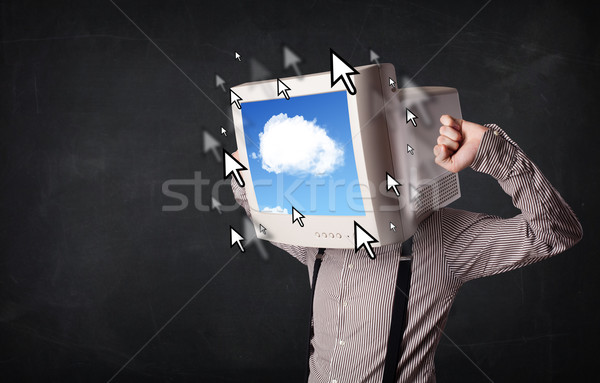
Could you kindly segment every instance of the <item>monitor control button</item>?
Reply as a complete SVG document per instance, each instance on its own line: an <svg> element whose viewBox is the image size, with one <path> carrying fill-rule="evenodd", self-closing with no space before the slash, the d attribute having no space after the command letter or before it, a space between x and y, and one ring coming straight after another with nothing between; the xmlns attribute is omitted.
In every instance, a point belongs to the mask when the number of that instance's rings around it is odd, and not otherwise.
<svg viewBox="0 0 600 383"><path fill-rule="evenodd" d="M329 238L334 238L334 234L333 233L329 233Z"/></svg>
<svg viewBox="0 0 600 383"><path fill-rule="evenodd" d="M341 239L342 237L340 233L337 233L336 236L338 239Z"/></svg>
<svg viewBox="0 0 600 383"><path fill-rule="evenodd" d="M327 238L327 233L323 232L322 234L321 232L321 236L325 238Z"/></svg>
<svg viewBox="0 0 600 383"><path fill-rule="evenodd" d="M315 232L315 235L318 239L320 236L321 235L317 232Z"/></svg>

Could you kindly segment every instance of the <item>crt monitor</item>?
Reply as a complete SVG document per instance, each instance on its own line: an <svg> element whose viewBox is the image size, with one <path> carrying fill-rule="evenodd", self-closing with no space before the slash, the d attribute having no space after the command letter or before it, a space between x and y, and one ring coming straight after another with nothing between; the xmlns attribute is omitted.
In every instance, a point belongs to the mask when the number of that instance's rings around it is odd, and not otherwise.
<svg viewBox="0 0 600 383"><path fill-rule="evenodd" d="M440 114L450 114L460 117L457 91L451 88L433 87L398 89L390 86L390 77L396 83L395 71L391 63L356 68L359 73L353 77L357 92L351 95L340 81L332 87L329 72L296 77L247 83L231 88L240 102L231 104L240 160L248 170L241 172L258 238L301 246L332 248L354 248L355 224L375 238L374 246L401 242L414 233L417 224L434 210L460 197L457 175L446 171L434 163L432 149L437 140ZM261 225L267 230L258 230Z"/></svg>

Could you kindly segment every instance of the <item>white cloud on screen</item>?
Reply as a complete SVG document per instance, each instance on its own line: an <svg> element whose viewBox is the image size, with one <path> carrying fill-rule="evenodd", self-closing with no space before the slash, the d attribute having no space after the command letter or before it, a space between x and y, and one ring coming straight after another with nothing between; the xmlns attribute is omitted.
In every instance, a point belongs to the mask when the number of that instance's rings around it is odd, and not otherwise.
<svg viewBox="0 0 600 383"><path fill-rule="evenodd" d="M270 118L265 125L263 132L259 133L260 151L259 156L262 160L262 168L269 172L295 174L312 174L318 176L327 175L343 165L344 159L344 150L342 145L328 136L325 130L316 124L316 120L308 121L302 116L289 117L285 114L281 113Z"/></svg>
<svg viewBox="0 0 600 383"><path fill-rule="evenodd" d="M289 214L287 208L282 208L281 206L277 206L272 208L270 207L265 207L261 210L264 212L276 213L281 214Z"/></svg>
<svg viewBox="0 0 600 383"><path fill-rule="evenodd" d="M252 159L257 159L258 157L256 153L254 152L252 152L250 156Z"/></svg>

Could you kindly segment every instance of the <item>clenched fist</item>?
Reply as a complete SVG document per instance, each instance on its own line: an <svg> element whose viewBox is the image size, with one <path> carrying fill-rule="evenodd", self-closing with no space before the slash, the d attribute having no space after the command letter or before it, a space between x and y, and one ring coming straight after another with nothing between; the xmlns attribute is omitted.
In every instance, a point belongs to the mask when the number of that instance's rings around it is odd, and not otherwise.
<svg viewBox="0 0 600 383"><path fill-rule="evenodd" d="M447 170L456 173L465 168L471 165L477 153L483 135L488 129L488 128L478 124L460 119L456 119L449 115L442 115L440 121L443 125L440 129L440 135L437 140L438 145L433 148L436 163Z"/></svg>

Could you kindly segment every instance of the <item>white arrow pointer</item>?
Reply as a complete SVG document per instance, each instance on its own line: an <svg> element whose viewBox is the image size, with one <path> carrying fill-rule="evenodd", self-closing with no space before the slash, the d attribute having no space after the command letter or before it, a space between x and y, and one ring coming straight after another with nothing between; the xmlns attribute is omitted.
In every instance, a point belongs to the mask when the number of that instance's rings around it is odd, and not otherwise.
<svg viewBox="0 0 600 383"><path fill-rule="evenodd" d="M407 145L407 153L411 153L409 154L414 155L414 148L412 148L408 143Z"/></svg>
<svg viewBox="0 0 600 383"><path fill-rule="evenodd" d="M389 80L389 86L394 87L395 87L395 83L393 79L390 77Z"/></svg>
<svg viewBox="0 0 600 383"><path fill-rule="evenodd" d="M220 129L221 127L221 134L225 136L227 136L227 132L225 128L221 126Z"/></svg>
<svg viewBox="0 0 600 383"><path fill-rule="evenodd" d="M394 232L396 231L396 227L391 221L390 224L390 230L393 230Z"/></svg>
<svg viewBox="0 0 600 383"><path fill-rule="evenodd" d="M240 170L247 170L247 168L237 160L229 153L224 149L223 150L224 174L224 179L226 179L229 175L233 173L234 178L240 187L244 187L245 183L243 179L240 174Z"/></svg>
<svg viewBox="0 0 600 383"><path fill-rule="evenodd" d="M370 62L375 62L378 66L380 65L378 60L379 58L379 56L372 50L370 50Z"/></svg>
<svg viewBox="0 0 600 383"><path fill-rule="evenodd" d="M346 88L351 95L356 94L356 88L350 76L358 74L360 73L332 50L334 49L330 49L331 63L331 88L341 79Z"/></svg>
<svg viewBox="0 0 600 383"><path fill-rule="evenodd" d="M375 255L371 243L377 243L378 241L361 226L354 220L354 226L355 248L355 254L362 246L368 254L371 259L375 259Z"/></svg>
<svg viewBox="0 0 600 383"><path fill-rule="evenodd" d="M240 109L241 109L240 101L243 99L238 95L231 89L230 90L230 105L231 105L235 104L239 110Z"/></svg>
<svg viewBox="0 0 600 383"><path fill-rule="evenodd" d="M406 123L410 122L408 121L412 122L413 126L416 127L417 125L416 121L414 120L418 118L418 116L414 115L407 107L406 109Z"/></svg>
<svg viewBox="0 0 600 383"><path fill-rule="evenodd" d="M413 202L418 195L418 191L414 186L410 185L409 191L410 197L410 202Z"/></svg>
<svg viewBox="0 0 600 383"><path fill-rule="evenodd" d="M305 217L293 207L292 208L292 224L297 221L301 227L304 227L304 224L302 220Z"/></svg>
<svg viewBox="0 0 600 383"><path fill-rule="evenodd" d="M231 225L230 227L230 247L232 247L237 243L242 253L246 251L241 243L244 239L241 234L236 231Z"/></svg>
<svg viewBox="0 0 600 383"><path fill-rule="evenodd" d="M300 57L295 54L290 48L284 45L283 48L283 63L284 69L286 69L291 66L294 70L297 76L301 76L301 73L298 67L298 64L302 61Z"/></svg>
<svg viewBox="0 0 600 383"><path fill-rule="evenodd" d="M217 73L216 76L216 86L214 87L221 87L221 88L225 93L226 91L226 90L224 86L225 82Z"/></svg>
<svg viewBox="0 0 600 383"><path fill-rule="evenodd" d="M212 208L217 210L220 213L218 214L222 214L221 209L221 204L217 199L213 197L212 200Z"/></svg>
<svg viewBox="0 0 600 383"><path fill-rule="evenodd" d="M390 174L386 172L386 186L388 191L393 188L394 191L397 196L400 196L400 194L397 188L397 186L402 186L398 181L393 178Z"/></svg>
<svg viewBox="0 0 600 383"><path fill-rule="evenodd" d="M279 79L277 79L277 91L278 96L282 94L282 92L284 96L288 101L290 98L287 92L291 89Z"/></svg>
<svg viewBox="0 0 600 383"><path fill-rule="evenodd" d="M266 235L266 228L261 224L259 224L259 232L265 235Z"/></svg>
<svg viewBox="0 0 600 383"><path fill-rule="evenodd" d="M250 81L256 81L263 80L272 78L272 73L260 62L254 58L250 58Z"/></svg>
<svg viewBox="0 0 600 383"><path fill-rule="evenodd" d="M216 158L218 162L221 162L221 158L218 153L218 147L220 147L220 143L211 135L205 130L204 133L204 145L203 147L205 155L210 149L212 151Z"/></svg>
<svg viewBox="0 0 600 383"><path fill-rule="evenodd" d="M244 244L248 247L252 245L258 250L261 257L265 260L269 258L268 254L261 240L258 239L257 236L254 224L252 222L245 214L242 219L243 228L242 232L245 240Z"/></svg>
<svg viewBox="0 0 600 383"><path fill-rule="evenodd" d="M241 54L240 56L236 50L235 53L235 58L237 61L241 61Z"/></svg>

